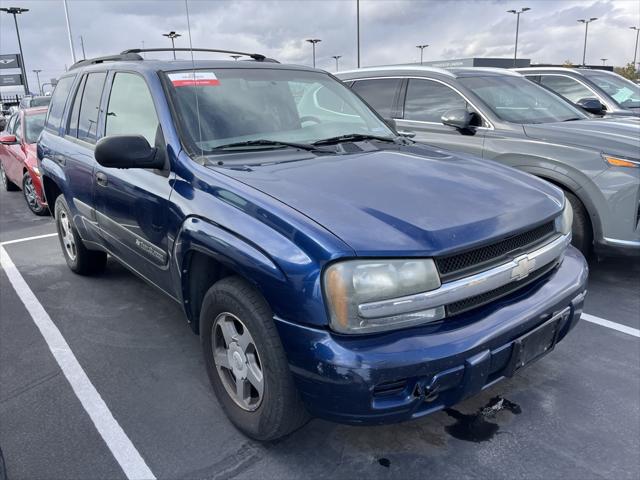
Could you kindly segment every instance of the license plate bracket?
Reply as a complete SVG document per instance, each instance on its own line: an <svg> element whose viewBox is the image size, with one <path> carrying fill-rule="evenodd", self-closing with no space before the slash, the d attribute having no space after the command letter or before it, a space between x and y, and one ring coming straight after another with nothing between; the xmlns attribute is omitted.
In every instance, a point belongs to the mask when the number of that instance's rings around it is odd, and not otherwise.
<svg viewBox="0 0 640 480"><path fill-rule="evenodd" d="M555 314L548 320L531 331L514 340L512 350L510 361L505 370L505 376L511 376L519 370L538 360L553 350L556 344L561 320L567 317L570 311L570 306L560 312Z"/></svg>

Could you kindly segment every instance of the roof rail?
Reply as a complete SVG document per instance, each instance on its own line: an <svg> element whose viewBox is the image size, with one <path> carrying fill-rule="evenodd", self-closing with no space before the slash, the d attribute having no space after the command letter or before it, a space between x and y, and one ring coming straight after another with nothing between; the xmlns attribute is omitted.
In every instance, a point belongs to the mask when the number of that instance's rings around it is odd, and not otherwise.
<svg viewBox="0 0 640 480"><path fill-rule="evenodd" d="M135 49L129 49L121 52L121 55L137 54L145 52L161 52L166 51L170 52L177 51L189 52L193 51L202 52L221 53L245 56L249 57L256 61L263 62L279 63L277 60L269 58L264 55L256 53L251 53L227 50L214 49L196 48L161 48L141 49L137 48Z"/></svg>
<svg viewBox="0 0 640 480"><path fill-rule="evenodd" d="M115 55L99 57L81 60L73 64L69 69L69 70L85 66L107 62L118 61L140 61L144 58L135 53L131 52L124 52L118 55Z"/></svg>

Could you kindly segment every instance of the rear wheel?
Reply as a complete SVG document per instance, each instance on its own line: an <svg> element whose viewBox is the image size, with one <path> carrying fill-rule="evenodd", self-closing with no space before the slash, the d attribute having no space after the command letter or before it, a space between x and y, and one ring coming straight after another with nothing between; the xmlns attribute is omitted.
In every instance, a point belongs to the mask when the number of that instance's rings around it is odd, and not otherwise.
<svg viewBox="0 0 640 480"><path fill-rule="evenodd" d="M200 334L207 371L215 393L225 412L237 428L252 438L263 441L279 438L295 430L304 424L308 417L295 388L286 357L268 305L261 295L250 285L238 277L227 277L213 285L204 296L200 318Z"/></svg>
<svg viewBox="0 0 640 480"><path fill-rule="evenodd" d="M30 210L35 214L39 216L43 216L48 214L48 209L40 204L38 200L37 194L33 182L31 175L27 172L23 175L23 194Z"/></svg>
<svg viewBox="0 0 640 480"><path fill-rule="evenodd" d="M74 225L67 205L63 195L59 195L55 202L55 216L58 235L64 256L67 264L73 272L83 275L87 275L102 272L106 266L107 256L106 252L89 250L85 247Z"/></svg>
<svg viewBox="0 0 640 480"><path fill-rule="evenodd" d="M573 210L572 241L572 245L582 252L587 257L590 253L592 248L593 236L592 227L588 213L580 200L573 194L565 190L565 196L570 203Z"/></svg>
<svg viewBox="0 0 640 480"><path fill-rule="evenodd" d="M13 182L9 180L6 174L4 167L0 161L0 182L1 180L3 190L8 191L14 191L18 190L18 188Z"/></svg>

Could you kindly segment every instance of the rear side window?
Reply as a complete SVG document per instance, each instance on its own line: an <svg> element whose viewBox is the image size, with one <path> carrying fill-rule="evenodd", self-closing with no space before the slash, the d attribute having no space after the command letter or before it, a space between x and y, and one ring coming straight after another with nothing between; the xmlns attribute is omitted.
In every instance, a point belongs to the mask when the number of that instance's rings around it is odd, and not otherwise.
<svg viewBox="0 0 640 480"><path fill-rule="evenodd" d="M391 119L396 96L401 83L401 79L373 79L371 80L363 80L355 81L352 88L357 93L384 118Z"/></svg>
<svg viewBox="0 0 640 480"><path fill-rule="evenodd" d="M143 78L136 74L122 72L115 75L111 90L107 111L105 135L142 135L153 147L158 131L159 123L151 94Z"/></svg>
<svg viewBox="0 0 640 480"><path fill-rule="evenodd" d="M52 129L57 129L60 127L65 105L75 78L75 76L68 76L60 79L54 91L51 101L45 126Z"/></svg>
<svg viewBox="0 0 640 480"><path fill-rule="evenodd" d="M579 82L571 78L562 76L541 75L540 83L564 97L570 101L576 103L581 99L594 98L595 94Z"/></svg>
<svg viewBox="0 0 640 480"><path fill-rule="evenodd" d="M426 80L410 79L407 90L404 112L404 119L409 120L440 123L442 115L450 110L457 109L467 109L467 102L459 94L447 86L433 81Z"/></svg>
<svg viewBox="0 0 640 480"><path fill-rule="evenodd" d="M92 73L87 76L84 86L78 117L77 135L78 139L91 143L96 143L97 126L99 111L100 101L104 84L106 77L106 73L101 72L99 73Z"/></svg>

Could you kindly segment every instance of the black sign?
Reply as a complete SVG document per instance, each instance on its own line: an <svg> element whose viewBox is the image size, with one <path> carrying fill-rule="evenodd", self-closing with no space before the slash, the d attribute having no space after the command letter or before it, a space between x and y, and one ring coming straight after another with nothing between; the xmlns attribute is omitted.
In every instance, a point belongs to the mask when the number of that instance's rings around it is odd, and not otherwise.
<svg viewBox="0 0 640 480"><path fill-rule="evenodd" d="M20 68L20 58L19 54L5 54L0 56L0 70L5 69L16 69Z"/></svg>
<svg viewBox="0 0 640 480"><path fill-rule="evenodd" d="M22 78L22 74L11 74L7 75L0 75L0 87L13 86L18 86L23 85Z"/></svg>

